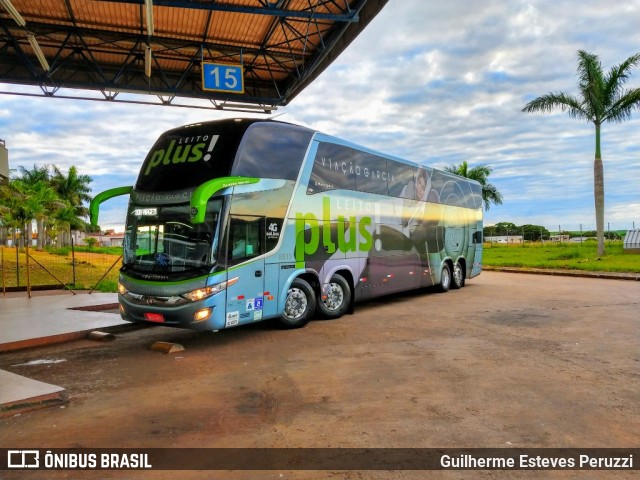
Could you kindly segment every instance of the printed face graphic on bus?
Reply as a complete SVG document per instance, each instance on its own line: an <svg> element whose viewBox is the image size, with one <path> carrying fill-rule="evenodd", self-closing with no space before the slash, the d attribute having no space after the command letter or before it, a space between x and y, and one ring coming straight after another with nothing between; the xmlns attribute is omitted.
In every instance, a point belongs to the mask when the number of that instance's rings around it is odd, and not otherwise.
<svg viewBox="0 0 640 480"><path fill-rule="evenodd" d="M416 198L420 199L424 198L425 191L426 187L426 180L425 176L419 176L416 182Z"/></svg>

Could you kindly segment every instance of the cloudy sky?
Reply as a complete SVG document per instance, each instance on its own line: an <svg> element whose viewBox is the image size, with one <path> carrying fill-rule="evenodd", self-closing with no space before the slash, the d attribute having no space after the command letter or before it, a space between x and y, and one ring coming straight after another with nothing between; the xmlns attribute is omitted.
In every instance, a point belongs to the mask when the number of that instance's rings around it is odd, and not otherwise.
<svg viewBox="0 0 640 480"><path fill-rule="evenodd" d="M582 49L598 55L605 70L640 51L640 0L616 2L585 0L580 2L505 0L466 1L390 0L373 22L321 76L287 106L276 110L280 120L302 124L404 158L440 168L467 160L470 165L486 164L495 169L489 180L503 193L504 203L485 212L485 225L503 221L543 225L550 229L595 229L593 185L594 125L572 119L566 114L524 114L520 110L532 98L550 92L577 93L577 51ZM56 164L64 170L73 165L93 178L94 194L111 187L133 184L146 153L160 133L177 125L238 115L216 111L0 95L0 135L9 149L10 167ZM602 149L605 169L606 217L611 229L640 227L640 110L628 122L603 126ZM100 224L104 227L122 225L127 201L113 200L102 205ZM627 86L640 88L640 68L636 68ZM12 86L0 84L0 90L17 90Z"/></svg>

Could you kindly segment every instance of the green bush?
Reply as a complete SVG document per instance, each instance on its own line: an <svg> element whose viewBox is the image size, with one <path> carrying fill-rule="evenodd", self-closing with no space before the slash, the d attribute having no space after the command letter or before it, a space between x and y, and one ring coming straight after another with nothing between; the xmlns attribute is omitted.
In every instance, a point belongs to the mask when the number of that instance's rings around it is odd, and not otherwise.
<svg viewBox="0 0 640 480"><path fill-rule="evenodd" d="M69 256L72 252L70 245L69 247L46 247L45 250L46 251L51 254L55 255L64 256Z"/></svg>

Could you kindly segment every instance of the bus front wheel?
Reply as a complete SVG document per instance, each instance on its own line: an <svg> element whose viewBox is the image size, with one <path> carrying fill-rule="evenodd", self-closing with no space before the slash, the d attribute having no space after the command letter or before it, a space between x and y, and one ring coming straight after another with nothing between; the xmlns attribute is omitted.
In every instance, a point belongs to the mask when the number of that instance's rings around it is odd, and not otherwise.
<svg viewBox="0 0 640 480"><path fill-rule="evenodd" d="M286 299L284 313L280 319L280 323L283 327L292 329L302 327L308 323L315 311L316 301L315 293L309 283L299 278L294 280L289 288Z"/></svg>
<svg viewBox="0 0 640 480"><path fill-rule="evenodd" d="M318 312L324 319L335 319L341 317L349 308L351 300L351 289L346 279L338 274L334 274L328 284L323 290L321 297L317 303Z"/></svg>
<svg viewBox="0 0 640 480"><path fill-rule="evenodd" d="M448 292L451 287L452 277L451 270L448 264L446 262L443 266L441 274L441 282L439 286L439 292Z"/></svg>

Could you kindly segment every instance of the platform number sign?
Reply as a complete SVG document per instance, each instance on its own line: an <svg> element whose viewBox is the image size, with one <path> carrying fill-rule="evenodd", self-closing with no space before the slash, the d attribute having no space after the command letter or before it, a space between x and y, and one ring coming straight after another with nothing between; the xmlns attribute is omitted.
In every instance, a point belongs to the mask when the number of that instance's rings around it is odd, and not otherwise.
<svg viewBox="0 0 640 480"><path fill-rule="evenodd" d="M240 65L234 65L211 63L202 63L203 86L203 90L210 91L216 91L232 93L244 93L244 82L243 67Z"/></svg>

